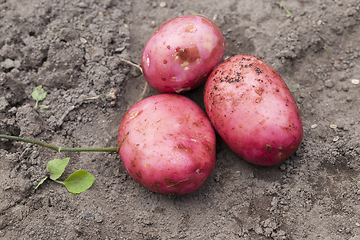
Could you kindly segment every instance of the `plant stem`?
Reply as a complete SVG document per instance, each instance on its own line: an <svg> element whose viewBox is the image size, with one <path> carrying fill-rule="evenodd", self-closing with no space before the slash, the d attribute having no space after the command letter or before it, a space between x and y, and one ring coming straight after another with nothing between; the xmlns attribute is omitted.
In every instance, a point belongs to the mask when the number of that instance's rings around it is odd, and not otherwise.
<svg viewBox="0 0 360 240"><path fill-rule="evenodd" d="M279 7L283 8L286 12L287 13L286 17L290 18L292 16L292 12L284 5L278 1L275 3L279 5Z"/></svg>
<svg viewBox="0 0 360 240"><path fill-rule="evenodd" d="M34 144L52 149L59 152L117 152L117 147L113 148L95 148L91 147L83 148L73 148L59 147L54 145L39 141L35 140L18 137L5 135L0 135L0 138L25 142Z"/></svg>

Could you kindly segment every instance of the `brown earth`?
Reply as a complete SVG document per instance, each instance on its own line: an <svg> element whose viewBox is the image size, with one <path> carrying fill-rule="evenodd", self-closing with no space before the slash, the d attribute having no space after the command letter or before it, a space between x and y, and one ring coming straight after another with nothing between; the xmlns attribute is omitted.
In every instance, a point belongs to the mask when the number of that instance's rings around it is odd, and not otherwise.
<svg viewBox="0 0 360 240"><path fill-rule="evenodd" d="M261 58L279 72L291 90L300 110L304 126L304 139L298 151L282 164L272 167L261 167L250 164L233 154L220 138L217 144L217 164L213 175L197 192L183 196L165 196L154 193L139 185L128 175L117 154L101 153L57 153L52 150L24 143L0 139L0 239L297 239L360 239L360 99L360 85L352 83L351 79L360 79L360 0L354 0L287 0L281 1L283 8L274 1L240 1L234 0L212 1L167 0L165 6L158 1L73 0L67 1L0 0L0 133L31 138L66 147L116 147L117 131L122 117L127 109L140 99L146 81L136 68L118 59L123 58L139 64L143 47L149 38L162 23L174 17L195 12L206 16L217 24L224 34L227 46L226 58L238 54L250 54ZM97 178L90 190L76 195L69 194L63 186L48 180L34 193L34 188L47 173L46 164L50 159L70 157L70 162L63 176L67 176L79 169L87 170ZM40 112L30 95L34 88L41 84L49 94L40 104L50 108ZM185 94L203 107L201 88ZM116 99L106 94L116 90ZM148 89L146 96L155 95L155 91ZM82 100L95 95L100 98ZM288 17L285 8L292 11Z"/></svg>

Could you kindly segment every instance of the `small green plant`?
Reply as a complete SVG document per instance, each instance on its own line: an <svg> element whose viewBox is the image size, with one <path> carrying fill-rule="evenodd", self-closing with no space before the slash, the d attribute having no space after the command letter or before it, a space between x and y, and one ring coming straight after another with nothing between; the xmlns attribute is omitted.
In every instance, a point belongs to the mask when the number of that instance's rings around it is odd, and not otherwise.
<svg viewBox="0 0 360 240"><path fill-rule="evenodd" d="M327 45L326 44L323 48L325 49L328 55L328 58L331 58L331 55Z"/></svg>
<svg viewBox="0 0 360 240"><path fill-rule="evenodd" d="M35 190L49 178L52 180L65 186L69 192L75 194L80 193L90 188L95 180L94 176L86 171L82 170L79 170L70 175L66 180L62 181L56 180L61 176L65 169L69 161L69 158L62 159L64 160L56 159L52 160L47 163L47 168L49 175L40 181L36 187ZM36 140L13 136L5 135L0 134L0 138L5 139L18 141L25 142L37 145L44 147L60 152L107 152L114 153L118 152L118 147L106 148L87 147L83 148L73 148L61 147Z"/></svg>
<svg viewBox="0 0 360 240"><path fill-rule="evenodd" d="M286 12L287 13L286 17L289 18L292 16L292 13L288 7L278 1L275 3L278 4L280 8L283 8Z"/></svg>
<svg viewBox="0 0 360 240"><path fill-rule="evenodd" d="M47 94L47 93L42 87L42 85L40 85L36 87L31 94L31 97L36 101L35 108L39 107L38 106L39 101L40 101L44 100Z"/></svg>
<svg viewBox="0 0 360 240"><path fill-rule="evenodd" d="M83 192L92 186L92 185L95 180L94 176L88 172L83 170L79 170L70 175L65 181L59 181L56 179L60 178L69 162L70 158L66 158L62 160L60 159L56 159L52 160L47 163L47 171L49 172L49 176L46 177L39 182L35 189L35 190L49 178L54 181L58 183L63 184L69 192L73 194L77 194Z"/></svg>

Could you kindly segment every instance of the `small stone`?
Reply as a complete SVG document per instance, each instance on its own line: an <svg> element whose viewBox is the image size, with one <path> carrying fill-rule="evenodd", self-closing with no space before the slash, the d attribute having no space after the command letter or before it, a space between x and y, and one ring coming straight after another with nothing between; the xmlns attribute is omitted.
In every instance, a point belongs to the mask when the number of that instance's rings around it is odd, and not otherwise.
<svg viewBox="0 0 360 240"><path fill-rule="evenodd" d="M312 130L313 129L317 127L317 124L312 124L314 125L311 125Z"/></svg>
<svg viewBox="0 0 360 240"><path fill-rule="evenodd" d="M0 97L0 111L2 111L6 109L6 108L9 104L5 97Z"/></svg>
<svg viewBox="0 0 360 240"><path fill-rule="evenodd" d="M339 140L339 136L335 136L333 139L334 142L337 142Z"/></svg>
<svg viewBox="0 0 360 240"><path fill-rule="evenodd" d="M354 8L349 8L345 10L345 16L346 14L349 18L350 17L356 14L357 10Z"/></svg>
<svg viewBox="0 0 360 240"><path fill-rule="evenodd" d="M330 88L331 88L335 85L334 84L332 80L327 80L323 83L325 83L325 87Z"/></svg>
<svg viewBox="0 0 360 240"><path fill-rule="evenodd" d="M302 92L301 92L299 96L301 98L306 98L306 93Z"/></svg>
<svg viewBox="0 0 360 240"><path fill-rule="evenodd" d="M329 126L331 127L329 128L336 129L337 127L337 125L333 124Z"/></svg>
<svg viewBox="0 0 360 240"><path fill-rule="evenodd" d="M95 216L95 221L98 223L102 223L103 221L103 217L99 214L96 213Z"/></svg>
<svg viewBox="0 0 360 240"><path fill-rule="evenodd" d="M255 231L255 233L259 235L263 234L263 229L259 226L257 226L254 231Z"/></svg>
<svg viewBox="0 0 360 240"><path fill-rule="evenodd" d="M69 103L71 102L72 98L71 96L67 96L69 97L65 97L64 100Z"/></svg>
<svg viewBox="0 0 360 240"><path fill-rule="evenodd" d="M17 110L17 108L16 107L12 107L12 108L8 110L8 114L9 113L13 115L16 114Z"/></svg>
<svg viewBox="0 0 360 240"><path fill-rule="evenodd" d="M342 89L344 92L348 92L349 91L349 87L347 86L343 86Z"/></svg>
<svg viewBox="0 0 360 240"><path fill-rule="evenodd" d="M88 4L84 2L80 2L80 4L79 2L77 6L81 8L87 8L88 6Z"/></svg>
<svg viewBox="0 0 360 240"><path fill-rule="evenodd" d="M10 69L15 67L15 62L12 60L8 58L6 59L1 64L1 66L6 69Z"/></svg>
<svg viewBox="0 0 360 240"><path fill-rule="evenodd" d="M216 173L214 177L215 181L218 182L220 181L221 175L220 173Z"/></svg>
<svg viewBox="0 0 360 240"><path fill-rule="evenodd" d="M166 2L161 2L160 1L159 6L163 8L166 7L167 3L166 5Z"/></svg>
<svg viewBox="0 0 360 240"><path fill-rule="evenodd" d="M120 47L115 49L115 53L122 53L125 49L125 47Z"/></svg>
<svg viewBox="0 0 360 240"><path fill-rule="evenodd" d="M360 80L356 79L352 79L351 82L352 84L357 85L359 84Z"/></svg>
<svg viewBox="0 0 360 240"><path fill-rule="evenodd" d="M218 17L218 14L216 12L213 16L213 19L211 20L216 21Z"/></svg>

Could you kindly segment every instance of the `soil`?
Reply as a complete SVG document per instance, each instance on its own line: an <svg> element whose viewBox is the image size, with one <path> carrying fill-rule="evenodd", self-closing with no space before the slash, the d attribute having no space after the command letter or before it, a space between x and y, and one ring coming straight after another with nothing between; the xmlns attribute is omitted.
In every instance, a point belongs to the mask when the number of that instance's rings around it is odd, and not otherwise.
<svg viewBox="0 0 360 240"><path fill-rule="evenodd" d="M215 22L224 33L227 46L225 58L239 54L251 54L264 60L280 74L291 90L300 110L304 126L304 138L298 151L283 163L272 167L255 166L239 158L219 138L217 142L217 162L214 172L208 181L197 191L184 196L166 196L151 192L134 181L127 173L118 154L100 153L59 153L36 145L0 139L0 239L276 239L360 239L360 85L351 80L360 78L360 0L283 0L280 5L270 0L253 1L223 0L219 2L208 0L197 1L183 0L152 1L78 0L69 1L23 0L0 0L0 133L35 139L65 147L116 147L118 126L126 110L141 98L146 81L137 68L124 62L120 58L140 63L143 46L160 25L171 18L193 12L204 15ZM71 157L62 179L79 169L88 171L97 177L92 187L81 194L69 194L63 186L52 181L46 181L34 192L35 185L47 175L46 164L50 159ZM40 84L48 93L40 108L36 108L30 92ZM202 107L202 87L186 94ZM148 88L144 96L157 94L153 89ZM286 9L291 10L291 16L287 15Z"/></svg>

